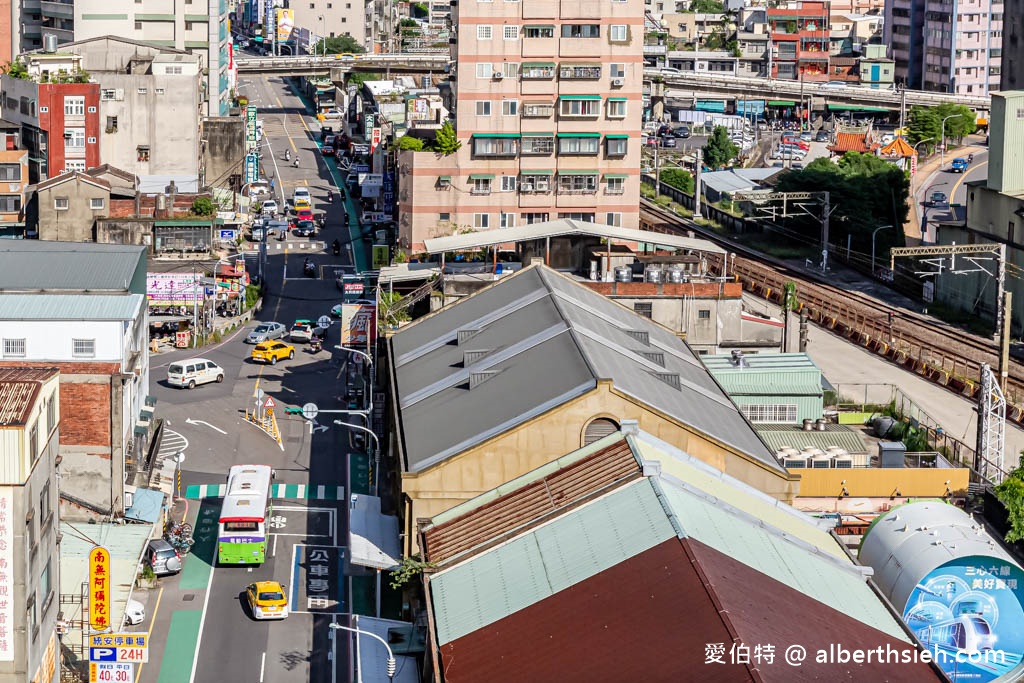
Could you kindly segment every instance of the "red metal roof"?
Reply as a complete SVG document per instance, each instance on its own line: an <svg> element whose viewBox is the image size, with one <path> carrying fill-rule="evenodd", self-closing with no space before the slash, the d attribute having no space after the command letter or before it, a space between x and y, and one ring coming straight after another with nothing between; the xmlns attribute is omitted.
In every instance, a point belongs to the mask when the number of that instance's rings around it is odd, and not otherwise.
<svg viewBox="0 0 1024 683"><path fill-rule="evenodd" d="M914 647L824 605L790 587L692 539L672 538L550 597L440 647L441 667L445 683L519 683L526 681L592 682L597 681L636 681L672 683L683 681L797 683L802 681L918 683L945 681L944 676L925 664L816 662L815 653L829 648L910 650ZM752 665L705 663L707 645L722 643L726 663L734 640L750 648ZM783 663L783 654L789 645L802 645L810 654L799 669ZM775 662L755 664L752 653L756 646L774 645Z"/></svg>
<svg viewBox="0 0 1024 683"><path fill-rule="evenodd" d="M641 469L625 438L621 437L613 443L569 465L444 523L429 527L424 531L426 555L430 562L439 563L470 549L481 551L488 542L513 531L518 533L531 524L540 523L546 515L566 508L612 486L641 475Z"/></svg>
<svg viewBox="0 0 1024 683"><path fill-rule="evenodd" d="M43 383L59 373L56 368L16 367L0 368L0 426L8 427L25 426Z"/></svg>
<svg viewBox="0 0 1024 683"><path fill-rule="evenodd" d="M836 134L836 141L828 148L835 153L844 153L850 151L864 153L870 153L879 147L879 144L870 139L870 133L848 133L840 132Z"/></svg>

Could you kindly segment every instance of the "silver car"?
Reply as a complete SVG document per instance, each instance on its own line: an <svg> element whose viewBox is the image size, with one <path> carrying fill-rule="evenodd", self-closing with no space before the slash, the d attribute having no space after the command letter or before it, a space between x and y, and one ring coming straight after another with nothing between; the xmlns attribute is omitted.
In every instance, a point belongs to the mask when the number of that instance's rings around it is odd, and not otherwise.
<svg viewBox="0 0 1024 683"><path fill-rule="evenodd" d="M181 571L182 565L180 556L177 550L164 539L154 539L149 542L144 559L158 577L175 574Z"/></svg>
<svg viewBox="0 0 1024 683"><path fill-rule="evenodd" d="M258 344L264 341L281 338L285 335L287 330L284 325L276 322L265 322L260 324L245 338L245 343L252 344Z"/></svg>

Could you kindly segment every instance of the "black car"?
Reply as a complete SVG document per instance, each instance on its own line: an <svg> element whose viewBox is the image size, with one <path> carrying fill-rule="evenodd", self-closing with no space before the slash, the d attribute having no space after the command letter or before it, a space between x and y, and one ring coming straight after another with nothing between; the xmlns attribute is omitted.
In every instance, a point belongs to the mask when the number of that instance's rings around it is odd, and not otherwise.
<svg viewBox="0 0 1024 683"><path fill-rule="evenodd" d="M823 130L819 130L816 134L814 138L815 142L827 142L829 139L829 135L828 131Z"/></svg>
<svg viewBox="0 0 1024 683"><path fill-rule="evenodd" d="M663 124L657 129L657 134L659 137L672 136L675 134L672 128L669 124Z"/></svg>
<svg viewBox="0 0 1024 683"><path fill-rule="evenodd" d="M674 137L685 139L691 137L691 133L690 129L686 126L680 126L673 131Z"/></svg>
<svg viewBox="0 0 1024 683"><path fill-rule="evenodd" d="M311 237L316 235L316 224L312 221L306 220L302 220L297 222L295 227L292 231L294 235L302 237Z"/></svg>
<svg viewBox="0 0 1024 683"><path fill-rule="evenodd" d="M334 137L334 131L333 127L329 126L323 126L320 130L320 141L323 142L325 141L327 137Z"/></svg>

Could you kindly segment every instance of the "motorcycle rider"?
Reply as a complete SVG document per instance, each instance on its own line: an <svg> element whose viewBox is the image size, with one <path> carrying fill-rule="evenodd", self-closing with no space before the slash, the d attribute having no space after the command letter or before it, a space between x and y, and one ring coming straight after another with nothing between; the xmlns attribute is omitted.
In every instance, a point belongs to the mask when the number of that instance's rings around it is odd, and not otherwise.
<svg viewBox="0 0 1024 683"><path fill-rule="evenodd" d="M289 161L291 160L291 156L290 152L291 151L286 149L285 154L285 161Z"/></svg>
<svg viewBox="0 0 1024 683"><path fill-rule="evenodd" d="M328 190L327 195L327 199L328 203L334 202L333 201L333 192L330 190Z"/></svg>
<svg viewBox="0 0 1024 683"><path fill-rule="evenodd" d="M339 255L340 251L341 245L338 239L335 239L332 244L332 250L334 255Z"/></svg>
<svg viewBox="0 0 1024 683"><path fill-rule="evenodd" d="M299 159L297 155L293 162L293 166L296 168L300 167L299 166Z"/></svg>

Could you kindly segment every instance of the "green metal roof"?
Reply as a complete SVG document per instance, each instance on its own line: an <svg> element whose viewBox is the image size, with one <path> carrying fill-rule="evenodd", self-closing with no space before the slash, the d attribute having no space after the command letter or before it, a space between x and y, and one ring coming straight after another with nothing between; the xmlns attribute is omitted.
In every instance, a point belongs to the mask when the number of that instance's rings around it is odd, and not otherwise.
<svg viewBox="0 0 1024 683"><path fill-rule="evenodd" d="M438 177L439 180L444 181L451 181L451 176L449 175L442 175Z"/></svg>
<svg viewBox="0 0 1024 683"><path fill-rule="evenodd" d="M557 138L598 138L602 135L597 132L578 132L574 133L557 133Z"/></svg>
<svg viewBox="0 0 1024 683"><path fill-rule="evenodd" d="M558 175L562 176L581 175L596 175L600 172L596 170L558 170Z"/></svg>
<svg viewBox="0 0 1024 683"><path fill-rule="evenodd" d="M549 176L553 174L553 170L520 170L520 175L542 175Z"/></svg>
<svg viewBox="0 0 1024 683"><path fill-rule="evenodd" d="M522 137L551 137L555 134L551 132L525 132L521 133Z"/></svg>
<svg viewBox="0 0 1024 683"><path fill-rule="evenodd" d="M625 487L561 516L544 525L468 561L432 576L430 584L437 613L437 638L441 645L448 643L551 596L675 536L675 532L658 499L645 480L636 485Z"/></svg>
<svg viewBox="0 0 1024 683"><path fill-rule="evenodd" d="M749 367L737 367L732 364L731 354L702 355L701 360L722 387L734 399L738 396L822 396L821 371L806 354L756 354L743 357Z"/></svg>
<svg viewBox="0 0 1024 683"><path fill-rule="evenodd" d="M795 106L796 103L794 101L784 100L772 100L767 102L767 106L779 106L788 107Z"/></svg>
<svg viewBox="0 0 1024 683"><path fill-rule="evenodd" d="M519 138L521 134L517 133L477 133L472 136L475 138Z"/></svg>
<svg viewBox="0 0 1024 683"><path fill-rule="evenodd" d="M630 135L624 134L608 134L604 136L608 139L628 139Z"/></svg>
<svg viewBox="0 0 1024 683"><path fill-rule="evenodd" d="M54 321L59 320L113 321L132 320L145 305L143 294L113 295L100 294L89 296L74 294L0 294L0 319L9 321L28 320Z"/></svg>
<svg viewBox="0 0 1024 683"><path fill-rule="evenodd" d="M630 176L627 174L616 174L604 174L602 178L609 179L625 179Z"/></svg>
<svg viewBox="0 0 1024 683"><path fill-rule="evenodd" d="M494 179L494 174L470 174L469 177L470 180L483 180Z"/></svg>
<svg viewBox="0 0 1024 683"><path fill-rule="evenodd" d="M562 100L571 100L575 101L582 100L601 100L601 96L597 95L561 95L558 97Z"/></svg>
<svg viewBox="0 0 1024 683"><path fill-rule="evenodd" d="M625 97L608 97L607 99L610 101L626 101L629 99Z"/></svg>
<svg viewBox="0 0 1024 683"><path fill-rule="evenodd" d="M214 221L210 220L158 220L154 222L154 227L210 227Z"/></svg>
<svg viewBox="0 0 1024 683"><path fill-rule="evenodd" d="M555 62L526 62L522 64L522 68L552 68L556 66ZM530 26L527 26L523 28L530 28Z"/></svg>
<svg viewBox="0 0 1024 683"><path fill-rule="evenodd" d="M863 453L868 450L860 433L848 426L828 423L825 431L803 431L798 424L754 424L754 428L769 447L775 452L788 447L800 450L810 446L823 449L833 446L841 448L850 453Z"/></svg>

